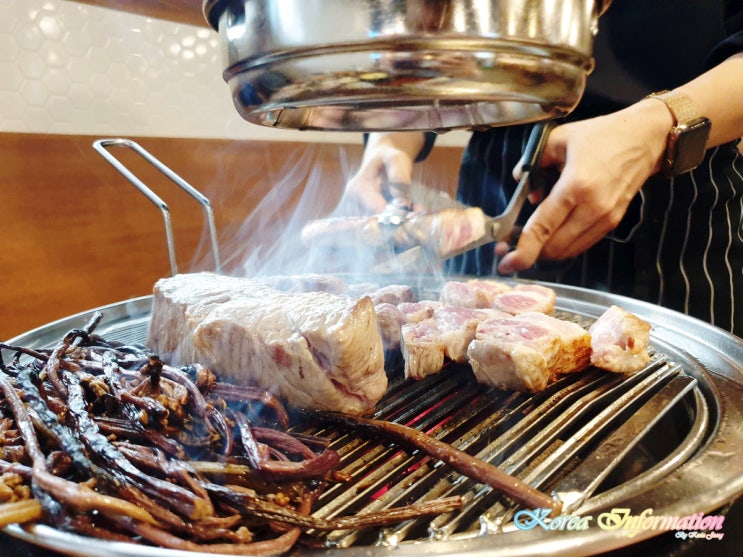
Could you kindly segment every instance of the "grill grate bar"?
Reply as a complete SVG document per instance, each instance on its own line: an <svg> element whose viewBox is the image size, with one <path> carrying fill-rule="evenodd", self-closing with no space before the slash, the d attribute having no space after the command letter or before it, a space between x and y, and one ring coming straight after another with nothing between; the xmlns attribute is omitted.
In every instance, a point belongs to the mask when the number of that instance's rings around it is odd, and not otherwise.
<svg viewBox="0 0 743 557"><path fill-rule="evenodd" d="M693 406L686 407L692 422L685 438L664 459L638 475L634 476L629 484L621 484L593 496L580 506L580 510L585 514L607 505L611 501L619 497L625 498L633 493L638 493L646 490L693 456L706 440L711 423L710 416L710 406L701 391L698 387L693 389ZM688 375L682 377L689 379ZM670 407L665 410L668 413Z"/></svg>
<svg viewBox="0 0 743 557"><path fill-rule="evenodd" d="M592 419L566 440L558 449L553 452L529 473L524 477L528 482L538 486L543 486L555 473L558 468L566 465L574 457L583 451L618 420L624 417L674 377L681 372L681 368L675 364L668 363L656 369L651 366L645 370L617 384L613 390L604 396L607 397L619 394L618 398L609 403ZM596 399L592 404L597 405L605 401ZM626 387L635 382L629 389L625 391Z"/></svg>
<svg viewBox="0 0 743 557"><path fill-rule="evenodd" d="M563 503L563 512L571 512L579 507L621 461L633 447L637 445L658 421L697 384L696 379L683 375L677 375L669 381L612 433L566 477L554 488L554 493Z"/></svg>
<svg viewBox="0 0 743 557"><path fill-rule="evenodd" d="M629 377L604 374L602 378L590 384L583 385L563 398L554 409L554 417L540 407L533 412L535 420L524 420L519 436L513 440L519 448L505 461L499 465L510 474L519 473L529 462L533 462L536 458L578 424L585 420L590 419L591 413L632 385L652 373L663 361L657 359L654 364ZM504 441L496 440L499 444Z"/></svg>
<svg viewBox="0 0 743 557"><path fill-rule="evenodd" d="M512 394L509 398L509 404L499 408L492 415L477 416L475 427L457 439L446 441L493 464L498 464L513 446L522 443L540 427L559 417L567 403L596 390L600 385L617 378L595 370L590 370L585 373L566 377L554 384L544 392L528 397L522 394L517 396ZM434 538L448 538L461 523L476 522L481 514L492 504L492 499L501 497L490 488L459 475L454 482L447 478L440 480L431 491L439 496L462 495L466 504L459 512L437 517L431 521L429 529ZM398 539L404 538L410 530L418 526L413 520L389 529L386 534Z"/></svg>
<svg viewBox="0 0 743 557"><path fill-rule="evenodd" d="M593 369L583 374L569 376L554 384L544 397L534 396L512 410L510 416L522 415L521 419L501 435L492 440L476 453L477 457L496 465L513 475L542 456L542 452L552 439L572 424L564 418L571 407L579 409L601 393L623 381L623 377L607 374ZM492 505L494 499L500 501L501 495L492 491L489 487L478 484L467 478L462 478L462 487L467 487L466 504L458 513L447 516L442 515L432 520L430 528L435 538L449 538L459 527L473 528L473 524L479 524L481 515ZM504 460L506 454L515 447L524 447L528 445L528 450L517 449L510 457Z"/></svg>
<svg viewBox="0 0 743 557"><path fill-rule="evenodd" d="M351 468L355 473L350 484L336 485L323 495L319 503L326 503L313 514L327 517L363 510L368 511L412 502L430 500L440 497L449 490L453 479L443 479L443 485L434 485L441 476L442 464L417 451L408 453L394 444L382 446L370 442L357 444L353 450L354 454L343 454L342 464L349 458ZM429 397L418 397L405 413L399 413L397 421L427 432L431 435L446 441L461 434L461 428L471 429L479 420L483 414L493 414L491 405L501 397L482 397L482 387L471 382L467 375L458 372L453 380L436 382L439 388L446 386L446 390L437 390L433 399L441 399L436 403L432 403ZM364 533L355 531L329 533L325 539L328 544L335 547L347 547ZM357 453L365 459L363 466L359 466L355 459ZM396 393L396 397L411 398L406 394ZM414 383L412 391L418 391L420 386ZM373 462L369 462L369 454L374 454ZM381 415L388 409L382 404ZM345 467L342 472L349 473L349 468ZM476 412L472 413L472 408L481 408ZM431 392L430 386L424 392ZM472 404L462 404L463 400Z"/></svg>
<svg viewBox="0 0 743 557"><path fill-rule="evenodd" d="M336 484L327 490L317 503L322 506L321 516L330 516L336 514L335 509L345 509L354 501L363 499L356 494L360 484L364 495L371 496L389 484L391 479L423 457L414 452L409 459L400 460L399 455L401 449L392 443L381 445L373 440L366 440L353 433L336 438L330 445L342 455L343 473L352 476L352 490L350 484ZM438 381L437 386L442 389L437 391L436 398L443 399L436 404L427 399L417 398L417 405L408 407L413 411L399 415L397 421L417 428L444 439L461 426L457 410L460 401L455 395L461 395L469 399L477 399L478 387L465 379L455 377L447 381ZM329 436L321 431L320 435Z"/></svg>
<svg viewBox="0 0 743 557"><path fill-rule="evenodd" d="M656 357L646 369L631 376L616 375L594 370L563 379L541 394L530 396L497 392L470 383L472 377L436 379L395 386L390 407L382 403L378 415L395 415L397 420L422 430L503 469L540 489L554 478L554 471L569 469L576 458L603 441L620 420L629 415L681 372L681 368L662 357ZM490 488L463 476L424 455L409 453L392 443L382 444L374 440L361 441L355 436L343 436L345 445L341 449L345 473L352 473L353 481L330 490L315 514L326 517L373 510L454 495L463 496L465 503L462 509L430 519L415 519L375 533L378 545L388 546L425 537L432 539L468 538L501 529L517 509L504 497ZM348 547L368 538L373 533L354 531L330 532L325 538L327 546ZM441 402L432 405L430 399L419 394L433 391ZM409 401L408 408L400 408L399 399ZM450 368L449 373L464 374L459 370Z"/></svg>
<svg viewBox="0 0 743 557"><path fill-rule="evenodd" d="M595 446L619 420L624 419L655 394L682 371L679 365L658 360L654 364L618 383L610 390L597 397L591 397L577 413L581 417L586 412L601 407L594 417L578 427L577 432L567 428L561 431L564 435L560 438L556 436L552 447L534 460L535 464L522 477L523 481L543 490L548 481L561 471L565 473L575 467L575 460ZM480 526L485 532L500 529L516 510L499 502L483 516Z"/></svg>
<svg viewBox="0 0 743 557"><path fill-rule="evenodd" d="M497 464L512 474L517 472L519 468L514 463L524 460L530 455L538 454L540 448L543 448L537 440L544 439L543 446L549 440L544 430L556 432L565 427L566 413L570 408L579 407L587 399L596 396L617 378L595 370L581 377L570 377L571 381L567 383L560 382L560 389L541 401L530 400L522 407L517 408L513 413L518 421L489 443L489 447L498 447L498 454L509 455L505 460L491 460L492 464ZM485 455L490 449L485 448ZM492 458L496 458L494 452Z"/></svg>

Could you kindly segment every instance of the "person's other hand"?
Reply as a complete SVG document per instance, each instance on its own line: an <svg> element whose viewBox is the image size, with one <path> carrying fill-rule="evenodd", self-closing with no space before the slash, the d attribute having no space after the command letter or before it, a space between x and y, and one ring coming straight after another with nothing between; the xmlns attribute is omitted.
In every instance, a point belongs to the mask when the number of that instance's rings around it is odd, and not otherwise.
<svg viewBox="0 0 743 557"><path fill-rule="evenodd" d="M658 170L672 120L670 114L663 104L650 98L613 114L557 126L550 134L539 166L554 166L561 170L560 176L550 192L539 204L523 228L515 250L504 255L498 265L498 273L509 274L529 268L539 259L563 259L576 256L592 246L618 225L625 213L630 202L647 178ZM540 202L540 192L533 192L529 201ZM518 176L519 166L513 173Z"/></svg>
<svg viewBox="0 0 743 557"><path fill-rule="evenodd" d="M389 182L411 183L414 159L424 144L424 135L420 132L391 132L389 133L373 133L369 136L360 168L347 183L345 193L346 201L356 205L360 210L374 214L382 212L387 204L383 191L384 183Z"/></svg>

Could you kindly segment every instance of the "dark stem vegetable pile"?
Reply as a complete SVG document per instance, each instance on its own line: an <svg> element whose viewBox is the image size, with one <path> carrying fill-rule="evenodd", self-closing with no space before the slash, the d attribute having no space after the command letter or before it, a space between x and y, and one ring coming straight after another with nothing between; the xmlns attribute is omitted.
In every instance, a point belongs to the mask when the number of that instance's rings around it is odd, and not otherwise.
<svg viewBox="0 0 743 557"><path fill-rule="evenodd" d="M70 331L53 349L37 350L0 344L13 355L9 361L0 361L0 527L19 522L40 521L59 529L107 540L131 541L178 549L227 554L271 555L284 553L299 543L320 544L323 531L381 526L417 517L444 513L462 506L461 498L455 497L371 513L325 519L310 516L312 505L328 484L345 480L336 469L341 458L323 439L290 433L287 411L268 391L219 382L209 370L197 365L176 368L165 364L142 347L111 342L94 333L100 314L84 329Z"/></svg>

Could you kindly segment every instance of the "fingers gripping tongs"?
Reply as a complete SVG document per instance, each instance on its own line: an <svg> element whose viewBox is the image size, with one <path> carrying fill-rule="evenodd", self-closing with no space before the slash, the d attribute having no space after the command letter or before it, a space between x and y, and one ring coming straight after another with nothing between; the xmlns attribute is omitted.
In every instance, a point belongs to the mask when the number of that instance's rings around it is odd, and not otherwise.
<svg viewBox="0 0 743 557"><path fill-rule="evenodd" d="M524 162L518 184L505 210L495 218L485 215L480 208L467 206L421 184L390 184L403 199L415 200L432 212L426 214L435 220L422 221L421 226L426 226L425 234L417 234L427 238L417 245L395 255L375 267L374 272L394 272L419 268L425 264L447 259L488 244L506 240L513 241L516 223L524 203L530 192L544 188L547 184L544 170L538 166L548 136L555 125L552 121L535 124L530 133L523 155ZM401 203L390 204L397 211ZM383 222L389 224L389 218L385 217ZM409 210L404 200L401 205ZM448 240L458 238L453 242Z"/></svg>
<svg viewBox="0 0 743 557"><path fill-rule="evenodd" d="M445 258L453 257L489 243L504 241L511 239L518 218L525 201L530 193L547 187L544 169L540 168L539 163L548 137L555 124L551 121L536 123L530 133L522 159L525 161L521 169L520 178L512 196L505 210L499 216L487 218L485 222L485 234L462 246L457 249L447 252Z"/></svg>

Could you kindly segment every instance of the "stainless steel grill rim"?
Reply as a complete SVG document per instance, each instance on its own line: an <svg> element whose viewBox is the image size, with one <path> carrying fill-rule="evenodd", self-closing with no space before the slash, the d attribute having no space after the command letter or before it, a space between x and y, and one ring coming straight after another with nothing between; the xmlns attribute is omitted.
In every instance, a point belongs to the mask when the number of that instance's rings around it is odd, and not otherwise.
<svg viewBox="0 0 743 557"><path fill-rule="evenodd" d="M615 302L653 323L653 345L656 356L645 376L652 377L659 373L694 379L696 386L677 408L689 419L683 441L663 459L637 476L587 500L574 513L597 513L621 504L637 512L650 508L657 514L680 516L710 512L743 493L743 466L739 462L742 416L739 402L743 396L743 344L739 339L704 323L646 303L588 290L549 284L558 292L558 314L587 324ZM539 529L517 530L509 522L515 509L497 496L489 497L485 488L468 485L468 504L458 517L439 518L426 525L408 523L369 536L368 532L331 532L327 541L339 548L302 554L353 556L386 555L485 555L589 554L622 547L661 533L650 530L636 532L630 539L625 531L610 531L594 528L577 532L547 532ZM550 409L550 395L567 396L584 381L593 399L603 394L607 380L605 374L568 378L545 394L532 397L510 393L494 393L491 400L481 398L463 414L447 420L442 437L477 449L482 455L519 470L519 453L530 452L521 445L511 450L511 438L536 426L517 420L515 426L499 432L499 419L508 420L508 413L531 412L538 419ZM412 490L415 497L438 496L469 483L433 463L416 464L416 456L388 447L375 447L369 439L341 434L335 439L345 456L372 446L371 460L395 453L395 460L389 469L373 469L381 475L363 494L379 489L403 467L410 482L421 481L425 489ZM11 528L10 533L43 546L80 555L161 555L165 557L194 554L126 544L120 546L58 532L39 525L27 529ZM478 388L456 373L447 373L430 379L436 390L428 383L408 385L395 381L379 409L380 416L405 422L415 416L417 410L408 402L426 391L439 393L451 387L475 394ZM98 333L126 342L144 342L152 298L148 296L99 308L105 315ZM13 339L12 343L40 347L53 343L71 328L82 326L91 317L92 310L61 320ZM355 493L341 486L325 495L315 512L325 515L344 514L361 505ZM459 392L440 403L445 417L457 409ZM474 430L460 427L471 414L480 412L486 415ZM387 488L390 497L407 501L412 495L391 483ZM343 466L364 466L368 462L344 456ZM538 480L541 473L538 465L530 474Z"/></svg>

